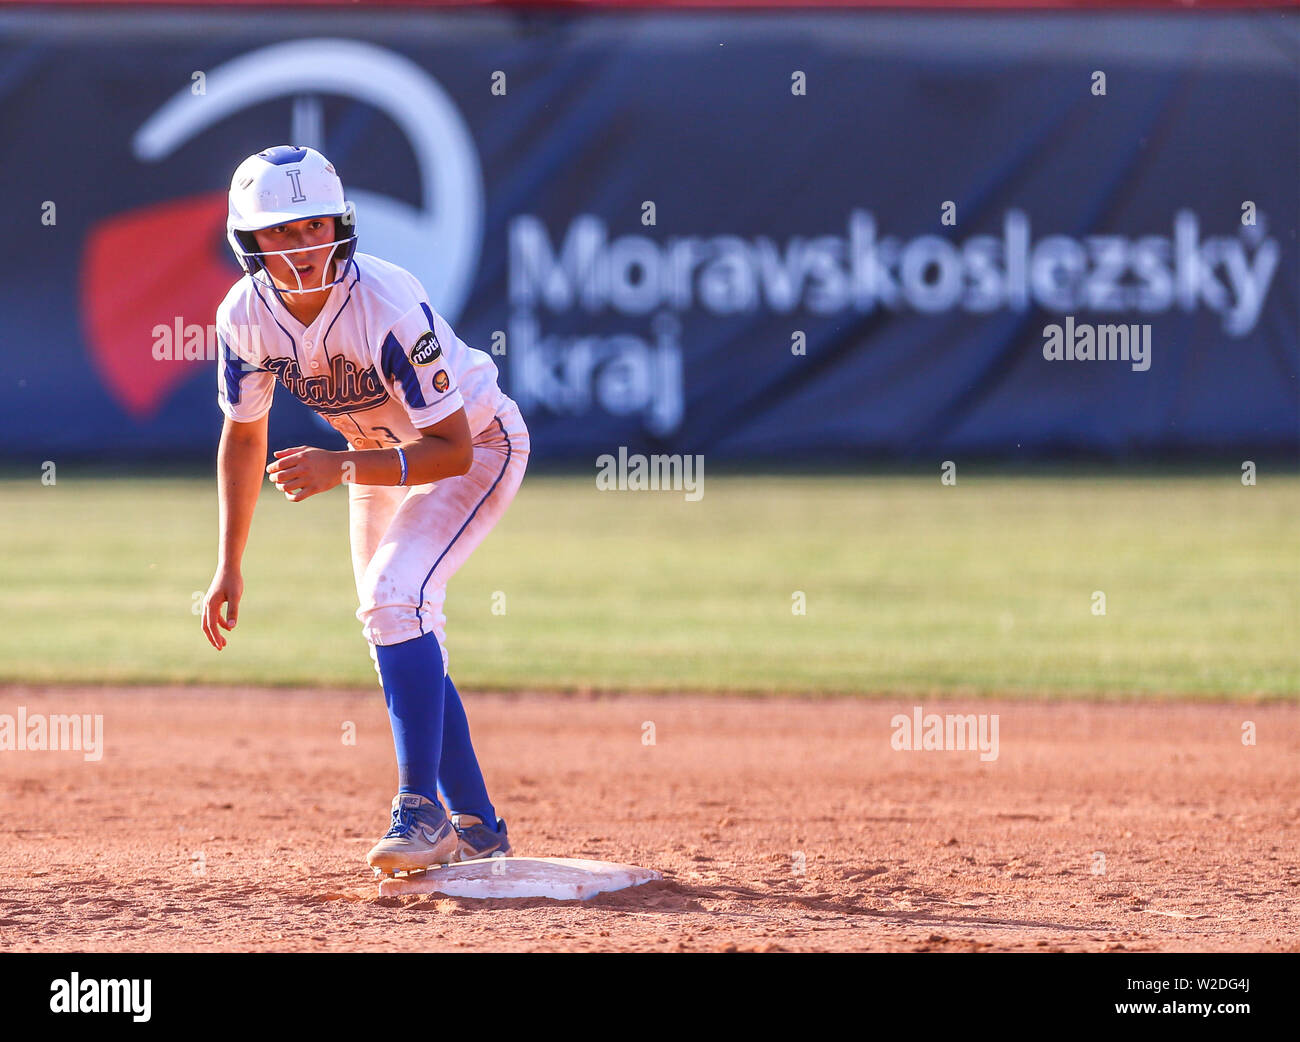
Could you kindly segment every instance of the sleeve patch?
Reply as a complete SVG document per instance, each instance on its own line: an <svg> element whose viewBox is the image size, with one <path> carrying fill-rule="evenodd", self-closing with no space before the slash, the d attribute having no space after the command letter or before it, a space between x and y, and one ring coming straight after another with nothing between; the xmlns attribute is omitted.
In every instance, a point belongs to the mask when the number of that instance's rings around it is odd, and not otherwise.
<svg viewBox="0 0 1300 1042"><path fill-rule="evenodd" d="M440 393L447 391L449 384L449 378L446 370L440 369L434 376L433 381L433 385L436 391Z"/></svg>
<svg viewBox="0 0 1300 1042"><path fill-rule="evenodd" d="M441 356L442 350L434 332L430 330L420 336L411 350L410 359L413 365L422 366L431 364Z"/></svg>

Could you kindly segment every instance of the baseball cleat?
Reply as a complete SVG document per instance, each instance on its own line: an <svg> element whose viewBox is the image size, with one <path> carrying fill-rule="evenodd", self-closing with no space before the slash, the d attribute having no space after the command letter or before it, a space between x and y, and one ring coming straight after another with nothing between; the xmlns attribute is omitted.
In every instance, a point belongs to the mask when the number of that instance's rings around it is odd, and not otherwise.
<svg viewBox="0 0 1300 1042"><path fill-rule="evenodd" d="M392 823L387 833L369 852L367 860L377 875L395 876L400 873L418 872L455 861L460 838L441 804L416 793L399 793L392 802Z"/></svg>
<svg viewBox="0 0 1300 1042"><path fill-rule="evenodd" d="M451 821L459 840L455 859L461 862L496 856L510 856L512 852L504 820L498 817L495 830L486 825L481 818L474 815L462 815L457 813L451 815Z"/></svg>

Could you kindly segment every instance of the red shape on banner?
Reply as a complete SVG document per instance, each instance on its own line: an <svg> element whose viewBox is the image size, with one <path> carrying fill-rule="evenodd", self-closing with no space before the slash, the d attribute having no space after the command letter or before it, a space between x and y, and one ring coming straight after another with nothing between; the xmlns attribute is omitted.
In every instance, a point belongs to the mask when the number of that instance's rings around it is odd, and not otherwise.
<svg viewBox="0 0 1300 1042"><path fill-rule="evenodd" d="M135 419L147 419L155 413L171 391L201 368L216 365L206 354L208 327L214 323L216 308L240 274L231 257L222 258L218 244L224 244L227 197L223 191L163 203L104 220L92 226L83 251L81 289L82 317L93 359L113 396ZM203 329L206 356L202 361L184 359L184 340L174 341L178 319L182 328L198 325ZM155 326L167 326L172 358L161 360L154 357Z"/></svg>

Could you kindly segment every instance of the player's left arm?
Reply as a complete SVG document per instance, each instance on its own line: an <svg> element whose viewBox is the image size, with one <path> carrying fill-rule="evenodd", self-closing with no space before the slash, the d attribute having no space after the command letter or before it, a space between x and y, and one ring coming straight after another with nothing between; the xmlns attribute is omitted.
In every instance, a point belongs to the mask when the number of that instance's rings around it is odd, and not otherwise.
<svg viewBox="0 0 1300 1042"><path fill-rule="evenodd" d="M290 501L298 502L345 482L366 485L400 485L402 475L401 454L406 456L406 486L430 483L467 473L473 462L472 440L464 408L426 427L420 428L420 437L397 446L374 449L333 451L305 446L276 450L267 471L273 483Z"/></svg>

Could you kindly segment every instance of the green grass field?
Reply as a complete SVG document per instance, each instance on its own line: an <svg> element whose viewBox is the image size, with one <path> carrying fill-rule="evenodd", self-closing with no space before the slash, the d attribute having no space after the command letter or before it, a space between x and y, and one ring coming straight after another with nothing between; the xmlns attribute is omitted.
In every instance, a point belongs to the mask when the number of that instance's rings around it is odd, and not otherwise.
<svg viewBox="0 0 1300 1042"><path fill-rule="evenodd" d="M462 687L973 694L1295 696L1300 689L1300 477L1262 475L1258 487L1243 487L1234 471L1211 477L979 477L966 470L952 488L932 476L708 477L698 503L672 493L598 493L591 477L530 476L507 517L450 586L448 642L453 675ZM216 500L212 479L107 477L62 467L54 487L33 478L1 480L0 681L368 686L377 683L356 618L343 488L296 506L265 488L244 565L246 595L229 648L218 654L202 638L196 606L215 564ZM1106 615L1093 614L1093 591L1105 593ZM806 614L794 614L796 590L806 597ZM504 614L492 611L496 593L504 594Z"/></svg>

